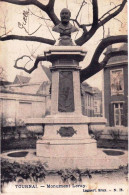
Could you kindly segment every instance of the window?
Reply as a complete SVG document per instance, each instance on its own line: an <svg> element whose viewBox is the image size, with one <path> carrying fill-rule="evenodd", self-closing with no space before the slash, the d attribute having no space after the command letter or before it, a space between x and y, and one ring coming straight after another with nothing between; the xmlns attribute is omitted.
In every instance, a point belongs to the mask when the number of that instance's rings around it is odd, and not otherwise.
<svg viewBox="0 0 129 195"><path fill-rule="evenodd" d="M96 114L98 110L96 106L95 108L95 112Z"/></svg>
<svg viewBox="0 0 129 195"><path fill-rule="evenodd" d="M115 126L119 126L123 125L124 121L123 120L123 103L114 103L114 120Z"/></svg>
<svg viewBox="0 0 129 195"><path fill-rule="evenodd" d="M123 73L123 69L114 69L116 70L111 70L110 75L111 89L111 95L123 94L124 92L124 86Z"/></svg>
<svg viewBox="0 0 129 195"><path fill-rule="evenodd" d="M85 107L87 107L87 95L85 95Z"/></svg>
<svg viewBox="0 0 129 195"><path fill-rule="evenodd" d="M88 93L88 106L91 106L91 97Z"/></svg>
<svg viewBox="0 0 129 195"><path fill-rule="evenodd" d="M88 97L88 107L90 105L89 100L89 94Z"/></svg>

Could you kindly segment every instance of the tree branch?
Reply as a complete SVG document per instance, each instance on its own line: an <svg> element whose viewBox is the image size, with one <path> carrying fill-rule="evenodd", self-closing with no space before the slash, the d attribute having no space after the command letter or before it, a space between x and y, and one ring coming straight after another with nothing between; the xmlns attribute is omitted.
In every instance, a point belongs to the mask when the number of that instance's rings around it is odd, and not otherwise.
<svg viewBox="0 0 129 195"><path fill-rule="evenodd" d="M123 2L119 5L118 5L119 8L111 14L110 15L109 13L113 10L114 9L112 9L106 13L100 18L100 19L105 16L105 14L109 14L109 15L107 17L100 21L98 27L100 27L116 16L122 11L127 1L128 0L123 0ZM116 9L117 7L118 6L115 7Z"/></svg>
<svg viewBox="0 0 129 195"><path fill-rule="evenodd" d="M24 5L22 6L27 5L35 5L41 9L45 11L46 10L46 6L40 3L39 1L35 0L0 0L0 2L5 2L17 5Z"/></svg>
<svg viewBox="0 0 129 195"><path fill-rule="evenodd" d="M31 61L33 61L30 56L24 55L22 56L15 61L15 63L14 67L18 69L24 70L26 72L30 74L36 69L37 69L38 65L39 62L42 61L46 61L46 57L44 56L39 56L37 57L33 66L31 69L27 69L26 66L28 62ZM22 60L23 58L27 57L29 58L29 60L25 65L24 67L21 67L17 66L18 61Z"/></svg>
<svg viewBox="0 0 129 195"><path fill-rule="evenodd" d="M31 33L29 33L25 26L19 22L18 21L18 26L20 29L24 29L25 31L28 35L32 35L36 33L41 27L43 25L41 25L35 30Z"/></svg>
<svg viewBox="0 0 129 195"><path fill-rule="evenodd" d="M56 15L54 11L54 6L55 0L49 0L48 4L46 5L43 4L37 0L0 0L0 2L5 2L17 5L23 5L21 6L30 5L34 5L36 6L43 11L45 11L48 15L55 25L59 24L60 21Z"/></svg>
<svg viewBox="0 0 129 195"><path fill-rule="evenodd" d="M36 17L40 19L51 21L51 19L50 18L46 18L42 16L39 16L34 13L29 9L30 13Z"/></svg>
<svg viewBox="0 0 129 195"><path fill-rule="evenodd" d="M107 12L99 19L98 18L98 7L97 0L92 0L93 12L93 21L91 29L87 32L84 27L89 26L87 25L80 25L83 26L83 34L76 40L75 41L76 44L81 46L82 45L88 41L95 33L97 30L110 20L119 14L123 9L124 8L127 1L128 0L123 0L122 3L116 6ZM110 12L112 11L117 8L119 9L115 10L111 15ZM106 17L105 17L108 13L109 15ZM102 20L101 20L104 16L105 18ZM90 23L89 27L91 25Z"/></svg>
<svg viewBox="0 0 129 195"><path fill-rule="evenodd" d="M95 74L104 68L109 59L114 56L119 55L126 55L127 53L126 51L122 51L112 52L106 55L102 62L99 63L99 59L104 50L110 45L112 44L125 42L126 44L127 40L127 36L125 35L122 35L118 36L113 36L103 39L98 46L94 54L90 64L85 68L81 70L80 74L80 78L81 82L82 82Z"/></svg>
<svg viewBox="0 0 129 195"><path fill-rule="evenodd" d="M46 9L47 7L46 12L51 20L53 21L54 25L56 25L60 23L60 21L56 15L54 11L54 8L55 0L49 0L49 1L46 7Z"/></svg>
<svg viewBox="0 0 129 195"><path fill-rule="evenodd" d="M110 12L117 8L118 7L120 7L122 5L120 4L116 6L111 9L102 15L99 19L100 20L107 15L111 13Z"/></svg>
<svg viewBox="0 0 129 195"><path fill-rule="evenodd" d="M49 0L49 1L46 7L48 8L46 9L52 10L54 8L55 0Z"/></svg>
<svg viewBox="0 0 129 195"><path fill-rule="evenodd" d="M83 6L87 4L88 3L84 0L83 1L78 12L76 16L76 21L78 17Z"/></svg>
<svg viewBox="0 0 129 195"><path fill-rule="evenodd" d="M97 0L92 0L93 8L93 23L92 27L96 26L98 23L98 4Z"/></svg>
<svg viewBox="0 0 129 195"><path fill-rule="evenodd" d="M76 44L78 45L82 45L90 39L95 33L98 27L98 4L97 0L92 0L93 14L93 21L91 29L87 32L87 30L84 30L83 29L83 33L81 37L76 40L75 41ZM84 26L86 29L86 25L84 25L83 28L84 29Z"/></svg>
<svg viewBox="0 0 129 195"><path fill-rule="evenodd" d="M47 44L54 45L56 41L54 40L49 39L40 37L30 36L26 36L12 35L7 35L9 36L1 37L0 36L0 41L16 40L31 41L43 43Z"/></svg>

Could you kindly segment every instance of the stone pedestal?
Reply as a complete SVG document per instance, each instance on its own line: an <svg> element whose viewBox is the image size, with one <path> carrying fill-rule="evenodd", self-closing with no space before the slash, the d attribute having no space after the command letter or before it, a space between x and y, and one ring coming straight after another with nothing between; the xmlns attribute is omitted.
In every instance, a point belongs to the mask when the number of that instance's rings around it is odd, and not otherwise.
<svg viewBox="0 0 129 195"><path fill-rule="evenodd" d="M71 46L55 46L45 52L48 61L52 62L52 67L50 68L52 73L52 84L51 107L51 115L46 117L44 120L45 126L43 139L37 141L37 151L36 149L37 156L49 157L51 158L53 157L76 158L92 156L97 154L97 148L96 141L89 136L88 129L88 125L91 123L90 118L82 115L81 103L80 80L80 73L79 62L83 60L87 52L80 47L76 46L75 47ZM100 125L105 125L105 120L99 121Z"/></svg>
<svg viewBox="0 0 129 195"><path fill-rule="evenodd" d="M51 104L51 115L62 115L66 114L66 113L74 116L80 114L81 114L81 104L80 83L80 73L79 62L83 60L85 56L86 52L87 51L83 51L81 47L75 46L55 46L45 52L48 61L52 62L52 67L50 68L52 73L52 83Z"/></svg>
<svg viewBox="0 0 129 195"><path fill-rule="evenodd" d="M52 158L52 157L77 158L85 157L96 156L98 151L97 147L96 140L92 139L89 134L88 132L88 128L89 124L91 124L95 126L100 126L100 125L104 127L106 122L105 118L98 118L100 117L94 118L90 118L82 115L78 115L78 117L70 116L64 115L66 116L61 116L57 115L49 116L39 122L41 123L45 123L45 130L44 135L42 139L37 141L37 146L36 150L37 156L49 157ZM38 123L39 121L40 120L36 119L32 122Z"/></svg>

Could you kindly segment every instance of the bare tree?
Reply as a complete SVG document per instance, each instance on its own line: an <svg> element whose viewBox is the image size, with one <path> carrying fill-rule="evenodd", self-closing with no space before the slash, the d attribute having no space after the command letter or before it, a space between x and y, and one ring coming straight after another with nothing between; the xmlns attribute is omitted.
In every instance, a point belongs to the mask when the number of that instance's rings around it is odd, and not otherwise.
<svg viewBox="0 0 129 195"><path fill-rule="evenodd" d="M51 39L35 36L34 37L34 33L38 31L41 26L39 25L37 29L36 29L31 33L28 32L26 26L28 14L30 13L36 17L41 19L45 21L50 21L55 25L59 24L61 22L60 21L56 14L54 10L55 0L48 0L48 4L44 5L41 1L35 0L0 0L0 2L6 2L12 4L24 6L32 5L36 7L40 10L40 15L35 14L35 13L30 10L24 12L23 17L23 23L19 22L18 26L22 29L27 33L27 36L8 34L5 33L3 37L2 35L0 38L1 41L16 40L27 41L38 42L47 44L52 45L54 45L56 41L55 41L54 37ZM98 0L92 0L88 2L91 2L93 15L92 23L81 24L78 20L78 17L82 9L87 3L88 1L83 0L81 6L80 4L79 10L75 18L76 19L71 19L71 20L82 32L81 36L76 39L75 42L77 45L81 46L91 39L100 27L104 27L105 24L116 17L124 8L126 4L127 0L121 0L120 4L115 5L109 10L100 17L99 16L99 11ZM96 49L95 53L94 54L89 65L85 68L81 70L80 74L81 82L82 82L98 72L104 68L110 58L114 56L121 55L127 55L127 51L117 51L106 54L102 61L100 63L99 60L100 56L109 45L117 43L127 42L127 36L125 35L120 35L118 36L113 36L105 38L103 38ZM19 69L22 69L29 73L30 73L36 69L40 61L44 61L46 60L45 56L37 56L37 57L32 68L27 70L26 65L28 61L32 61L32 56L30 56L24 55L17 59L15 63L15 67ZM22 58L27 58L27 61L24 67L19 67L17 64L19 60L24 59ZM48 17L46 19L43 13L46 13ZM49 31L50 30L48 26L47 26ZM5 24L4 27L5 29Z"/></svg>

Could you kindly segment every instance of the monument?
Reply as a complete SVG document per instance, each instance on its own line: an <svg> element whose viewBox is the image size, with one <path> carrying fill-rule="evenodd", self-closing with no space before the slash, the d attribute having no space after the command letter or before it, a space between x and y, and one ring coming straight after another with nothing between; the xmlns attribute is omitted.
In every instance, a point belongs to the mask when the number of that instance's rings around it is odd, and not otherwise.
<svg viewBox="0 0 129 195"><path fill-rule="evenodd" d="M33 119L33 121L27 121L31 128L31 124L39 124L37 125L45 124L44 129L44 134L41 140L37 140L36 151L36 155L49 158L55 157L72 158L87 158L92 155L97 155L97 149L96 140L92 139L89 134L88 129L88 125L99 125L104 126L106 122L105 118L86 117L82 115L81 101L80 82L80 71L79 62L83 61L87 52L81 47L75 45L71 38L71 33L76 32L77 28L75 27L69 22L71 14L69 10L65 8L61 12L61 23L53 28L53 31L60 33L59 42L54 46L50 48L44 52L47 60L53 64L50 68L52 75L51 105L51 115L45 117L41 119Z"/></svg>

